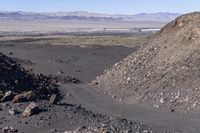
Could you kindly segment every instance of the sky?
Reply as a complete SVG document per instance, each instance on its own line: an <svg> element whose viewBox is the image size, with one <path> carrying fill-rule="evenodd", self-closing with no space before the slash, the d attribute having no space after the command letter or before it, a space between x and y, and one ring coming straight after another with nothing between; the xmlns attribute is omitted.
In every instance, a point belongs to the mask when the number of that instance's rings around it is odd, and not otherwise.
<svg viewBox="0 0 200 133"><path fill-rule="evenodd" d="M40 12L53 12L64 11L62 12L69 11L84 11L101 13L112 14L128 14L147 13L164 12L181 13L185 13L197 11L200 11L200 0L0 0L0 10L3 11L19 11Z"/></svg>

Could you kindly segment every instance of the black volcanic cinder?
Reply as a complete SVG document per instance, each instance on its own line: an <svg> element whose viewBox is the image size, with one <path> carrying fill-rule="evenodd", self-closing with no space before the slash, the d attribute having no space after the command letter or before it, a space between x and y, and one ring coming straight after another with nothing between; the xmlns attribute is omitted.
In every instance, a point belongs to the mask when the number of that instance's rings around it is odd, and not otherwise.
<svg viewBox="0 0 200 133"><path fill-rule="evenodd" d="M26 70L16 63L15 61L8 57L0 53L0 93L2 98L5 93L6 92L11 91L16 95L24 92L33 91L36 95L38 100L39 99L48 99L51 95L56 93L58 92L55 86L54 81L51 77L44 76L43 74L33 74L30 72Z"/></svg>

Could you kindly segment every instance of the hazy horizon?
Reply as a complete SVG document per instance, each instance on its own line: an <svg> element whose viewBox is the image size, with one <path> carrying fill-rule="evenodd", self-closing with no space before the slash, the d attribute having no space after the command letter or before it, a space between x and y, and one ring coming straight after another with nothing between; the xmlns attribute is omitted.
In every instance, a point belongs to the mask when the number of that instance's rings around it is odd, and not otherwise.
<svg viewBox="0 0 200 133"><path fill-rule="evenodd" d="M182 14L184 13L174 12L148 12L150 13L145 12L141 12L133 14L117 14L105 13L97 12L83 11L79 10L73 11L30 11L16 10L0 10L0 12L17 12L32 13L70 13L70 12L74 13L78 12L76 13L89 13L94 14L92 13L96 14L100 14L111 15L130 15L145 14L152 14L163 13L178 14Z"/></svg>
<svg viewBox="0 0 200 133"><path fill-rule="evenodd" d="M8 0L4 1L0 1L0 10L3 11L13 11L34 12L77 12L75 11L82 12L98 13L105 14L115 14L132 15L142 13L156 13L160 12L175 13L186 13L199 11L200 7L200 1L195 0L187 1L186 0L180 1L176 1L170 0L166 1L156 0L152 1L146 0L135 1L137 0L128 0L124 1L120 0L108 0L110 1L103 0L99 1L95 0L91 1L92 0L64 0L60 1L52 0L28 0L30 1L24 0Z"/></svg>

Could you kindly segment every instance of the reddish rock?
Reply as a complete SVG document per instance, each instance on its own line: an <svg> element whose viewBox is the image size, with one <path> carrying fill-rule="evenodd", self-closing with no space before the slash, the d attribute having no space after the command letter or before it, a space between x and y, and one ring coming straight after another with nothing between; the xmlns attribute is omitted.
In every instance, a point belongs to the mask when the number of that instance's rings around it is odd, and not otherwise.
<svg viewBox="0 0 200 133"><path fill-rule="evenodd" d="M36 94L32 91L27 91L29 92L24 92L15 96L12 102L14 103L21 102L25 102L32 101L36 99Z"/></svg>

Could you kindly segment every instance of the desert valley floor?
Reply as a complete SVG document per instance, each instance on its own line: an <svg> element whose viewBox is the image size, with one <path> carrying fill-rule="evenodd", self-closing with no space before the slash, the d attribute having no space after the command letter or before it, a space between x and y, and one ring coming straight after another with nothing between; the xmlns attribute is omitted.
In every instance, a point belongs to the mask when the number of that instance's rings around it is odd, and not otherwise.
<svg viewBox="0 0 200 133"><path fill-rule="evenodd" d="M156 132L161 133L159 132L194 133L200 131L199 123L200 121L200 117L199 113L195 113L183 114L160 108L154 108L148 105L136 105L138 104L131 105L121 104L117 102L113 98L98 92L88 85L88 82L92 81L97 76L101 74L105 69L109 68L119 61L139 49L136 47L110 46L89 46L85 47L75 46L53 45L21 44L11 42L7 44L3 43L0 44L0 51L4 54L10 57L14 57L20 64L27 69L33 69L33 72L38 73L42 73L48 75L50 74L60 76L71 76L80 80L80 83L60 83L59 86L62 95L64 96L58 105L52 105L51 107L43 100L41 105L45 107L46 111L40 113L27 118L22 119L19 115L9 115L8 110L13 106L23 108L28 104L26 103L18 104L6 103L8 104L2 103L1 106L2 110L0 112L0 128L7 126L11 126L21 132L27 133L36 132L58 132L71 131L78 129L84 133L85 128L93 123L92 126L97 126L101 127L106 125L108 119L112 121L116 121L124 118L130 121L133 121L133 125L128 128L122 121L121 128L118 124L117 128L125 129L117 131L122 132L128 131L141 132ZM137 128L133 128L133 126L137 126ZM117 123L113 123L114 126Z"/></svg>

